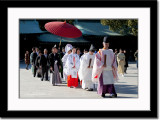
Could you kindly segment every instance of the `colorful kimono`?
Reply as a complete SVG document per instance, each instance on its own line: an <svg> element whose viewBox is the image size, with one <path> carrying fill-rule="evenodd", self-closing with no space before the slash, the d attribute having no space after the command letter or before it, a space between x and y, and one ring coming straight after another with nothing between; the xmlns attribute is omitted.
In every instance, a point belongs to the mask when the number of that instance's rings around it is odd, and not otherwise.
<svg viewBox="0 0 160 120"><path fill-rule="evenodd" d="M78 72L80 65L80 63L79 56L76 54L71 53L70 55L69 53L66 63L67 72L66 70L67 76L67 86L70 87L77 87L78 85Z"/></svg>
<svg viewBox="0 0 160 120"><path fill-rule="evenodd" d="M115 55L113 52L113 50L109 49L100 49L99 52L96 53L93 67L92 76L92 81L96 83L98 83L97 92L102 95L102 93L105 94L105 93L116 94L116 92L114 86L114 82L118 80L117 67ZM103 67L104 63L106 66L107 67Z"/></svg>
<svg viewBox="0 0 160 120"><path fill-rule="evenodd" d="M118 73L120 74L124 74L124 69L125 61L125 57L124 53L118 53L117 55L118 69Z"/></svg>
<svg viewBox="0 0 160 120"><path fill-rule="evenodd" d="M88 88L89 89L93 89L94 85L93 87L94 83L92 81L92 71L95 55L96 54L91 55L88 53L87 53L83 55L83 59L81 59L80 64L80 68L78 73L79 75L80 80L82 80L82 87L83 89ZM88 67L89 65L89 69Z"/></svg>

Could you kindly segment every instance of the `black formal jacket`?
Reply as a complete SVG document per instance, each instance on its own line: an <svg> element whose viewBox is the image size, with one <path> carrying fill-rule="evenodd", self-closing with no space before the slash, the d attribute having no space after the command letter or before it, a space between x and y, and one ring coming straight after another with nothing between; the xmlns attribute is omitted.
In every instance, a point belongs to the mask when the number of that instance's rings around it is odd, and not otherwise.
<svg viewBox="0 0 160 120"><path fill-rule="evenodd" d="M35 67L36 63L37 53L33 53L31 57L32 57L32 63Z"/></svg>
<svg viewBox="0 0 160 120"><path fill-rule="evenodd" d="M62 52L58 53L60 54L63 59L63 56L66 54Z"/></svg>
<svg viewBox="0 0 160 120"><path fill-rule="evenodd" d="M37 56L35 63L35 64L38 68L40 65L40 60L41 56Z"/></svg>
<svg viewBox="0 0 160 120"><path fill-rule="evenodd" d="M128 67L128 59L129 57L128 53L124 53L125 57L125 63L124 67Z"/></svg>
<svg viewBox="0 0 160 120"><path fill-rule="evenodd" d="M61 64L60 59L58 54L56 52L55 57L53 53L50 53L49 56L49 62L50 68L51 66L54 70L54 64L57 59L57 63L58 69Z"/></svg>
<svg viewBox="0 0 160 120"><path fill-rule="evenodd" d="M49 57L47 53L47 57L45 57L44 53L42 56L41 54L40 61L40 66L44 67L49 66Z"/></svg>

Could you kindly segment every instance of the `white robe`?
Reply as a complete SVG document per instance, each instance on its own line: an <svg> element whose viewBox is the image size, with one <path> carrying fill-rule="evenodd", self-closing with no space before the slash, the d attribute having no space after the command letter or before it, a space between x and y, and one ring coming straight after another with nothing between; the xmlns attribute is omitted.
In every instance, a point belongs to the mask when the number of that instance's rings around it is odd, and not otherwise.
<svg viewBox="0 0 160 120"><path fill-rule="evenodd" d="M97 83L101 74L103 74L103 84L105 85L110 84L114 84L114 82L118 80L117 69L116 60L115 56L113 52L114 51L110 49L104 50L106 49L100 49L98 53L96 55L93 67L92 77L92 81ZM106 54L106 66L105 68L101 67L104 65L104 57Z"/></svg>
<svg viewBox="0 0 160 120"><path fill-rule="evenodd" d="M77 54L74 54L72 53L68 55L67 60L65 66L66 64L66 73L67 75L71 75L73 79L74 78L77 78L77 74L80 66L80 62L79 57ZM73 68L74 64L73 58L75 57L75 68Z"/></svg>
<svg viewBox="0 0 160 120"><path fill-rule="evenodd" d="M84 56L86 53L85 53L81 56L80 61L80 68L82 68L82 60ZM80 73L81 71L80 70L78 71L79 75L82 73ZM79 77L79 79L82 80L81 77L80 75Z"/></svg>
<svg viewBox="0 0 160 120"><path fill-rule="evenodd" d="M86 54L88 53L84 53L81 57L80 60L80 64L82 60L85 54Z"/></svg>
<svg viewBox="0 0 160 120"><path fill-rule="evenodd" d="M83 89L88 88L89 89L95 87L93 86L92 77L92 69L94 61L95 55L96 54L90 55L89 53L85 53L87 54L83 55L83 59L81 59L79 73L78 71L79 75L81 81L82 79L82 87ZM93 59L91 61L90 68L88 68L90 59Z"/></svg>
<svg viewBox="0 0 160 120"><path fill-rule="evenodd" d="M67 69L66 62L69 54L67 53L63 56L62 60L63 64L63 77L66 82L67 80L67 71L66 73Z"/></svg>

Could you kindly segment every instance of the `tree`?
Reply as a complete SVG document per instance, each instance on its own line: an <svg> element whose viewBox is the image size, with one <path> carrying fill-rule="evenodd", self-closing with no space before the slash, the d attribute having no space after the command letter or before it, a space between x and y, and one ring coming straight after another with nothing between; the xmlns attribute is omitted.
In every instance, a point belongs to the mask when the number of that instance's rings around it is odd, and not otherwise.
<svg viewBox="0 0 160 120"><path fill-rule="evenodd" d="M102 25L107 25L109 26L109 30L111 30L111 31L119 33L124 35L129 34L131 34L137 36L138 34L138 20L136 19L125 20L124 18L124 20L116 19L112 19L106 20L108 19L104 19L100 21Z"/></svg>

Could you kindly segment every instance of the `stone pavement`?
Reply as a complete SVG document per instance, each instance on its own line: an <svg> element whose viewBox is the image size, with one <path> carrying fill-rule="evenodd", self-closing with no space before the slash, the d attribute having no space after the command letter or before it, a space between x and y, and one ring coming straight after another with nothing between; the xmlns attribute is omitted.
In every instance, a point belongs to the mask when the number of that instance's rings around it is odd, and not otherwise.
<svg viewBox="0 0 160 120"><path fill-rule="evenodd" d="M21 62L20 65L20 98L25 99L58 99L62 98L67 99L85 99L83 98L90 99L94 99L92 98L99 99L104 99L99 95L98 95L96 90L92 91L86 91L79 87L77 88L70 88L66 86L68 85L64 82L58 86L52 86L52 84L48 81L41 81L40 78L34 77L33 76L31 72L31 69L27 70L25 68L25 64ZM135 63L130 63L127 72L127 74L125 74L125 77L119 76L120 79L118 83L115 84L115 88L118 96L118 98L137 98L138 96L138 71ZM109 98L109 94L106 94L106 98Z"/></svg>

